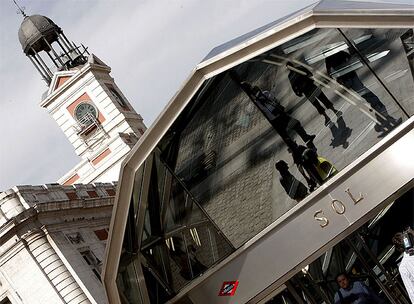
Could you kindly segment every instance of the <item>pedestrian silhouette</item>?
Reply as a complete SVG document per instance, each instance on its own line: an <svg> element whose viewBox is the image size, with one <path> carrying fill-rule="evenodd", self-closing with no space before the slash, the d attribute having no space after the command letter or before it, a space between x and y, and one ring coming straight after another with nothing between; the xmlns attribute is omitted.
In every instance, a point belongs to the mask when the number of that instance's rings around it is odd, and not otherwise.
<svg viewBox="0 0 414 304"><path fill-rule="evenodd" d="M344 121L342 116L337 118L337 120L336 124L333 122L329 123L327 127L329 128L332 134L331 146L335 148L335 147L342 146L343 148L347 148L349 146L349 142L347 140L350 136L353 130L346 126L345 121Z"/></svg>
<svg viewBox="0 0 414 304"><path fill-rule="evenodd" d="M316 109L320 115L324 116L326 126L330 121L330 120L326 113L324 106L332 111L339 117L342 115L342 111L336 110L333 104L322 91L319 87L315 85L314 81L312 79L313 74L309 70L302 66L295 66L290 62L286 63L286 67L289 71L288 77L292 88L295 94L299 97L306 96L306 97Z"/></svg>
<svg viewBox="0 0 414 304"><path fill-rule="evenodd" d="M306 147L301 145L297 145L295 148L287 150L292 154L292 156L294 163L299 171L306 181L310 192L314 191L315 187L316 188L317 184L307 172L307 170L305 170L305 164L302 156L304 152L307 148Z"/></svg>
<svg viewBox="0 0 414 304"><path fill-rule="evenodd" d="M350 63L352 56L348 53L344 51L339 51L325 59L326 68L328 73L331 77L335 77L333 75L337 74L336 79L338 83L349 89L351 89L361 95L375 111L375 115L379 123L375 125L375 131L384 133L380 135L381 137L390 131L396 126L401 123L402 119L401 118L397 120L388 114L386 107L375 94L365 87L355 71L346 71L346 68Z"/></svg>
<svg viewBox="0 0 414 304"><path fill-rule="evenodd" d="M295 164L300 172L308 183L309 190L312 192L316 187L321 185L334 175L338 173L338 171L328 160L323 157L319 156L315 150L308 148L304 146L298 146L295 150L291 151L293 158Z"/></svg>
<svg viewBox="0 0 414 304"><path fill-rule="evenodd" d="M301 182L294 177L289 171L288 165L285 161L281 160L275 164L275 168L279 171L280 176L279 181L282 186L289 197L293 199L298 202L304 199L308 195L308 190L306 186Z"/></svg>
<svg viewBox="0 0 414 304"><path fill-rule="evenodd" d="M298 120L294 118L285 112L285 108L267 91L263 91L257 86L252 87L248 82L242 82L241 85L242 89L246 92L255 105L256 105L283 140L290 149L296 149L297 145L295 141L290 137L289 131L292 129L300 136L307 146L316 149L313 143L313 141L316 135L309 135Z"/></svg>

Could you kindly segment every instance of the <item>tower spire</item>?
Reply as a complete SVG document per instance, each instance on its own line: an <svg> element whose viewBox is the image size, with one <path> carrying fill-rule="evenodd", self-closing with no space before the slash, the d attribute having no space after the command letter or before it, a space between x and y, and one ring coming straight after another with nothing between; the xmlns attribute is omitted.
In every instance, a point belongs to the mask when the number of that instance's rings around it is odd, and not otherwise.
<svg viewBox="0 0 414 304"><path fill-rule="evenodd" d="M25 10L25 7L18 6L20 5L15 1L17 0L12 0L18 9L18 12L17 13L22 15L23 17L27 17L27 16L24 10Z"/></svg>
<svg viewBox="0 0 414 304"><path fill-rule="evenodd" d="M17 4L16 0L13 1L25 17L19 29L18 36L24 53L34 65L48 85L50 84L55 71L67 70L85 64L87 60L88 53L85 47L82 48L69 41L60 27L55 24L52 20L44 16L38 15L27 16L22 8Z"/></svg>

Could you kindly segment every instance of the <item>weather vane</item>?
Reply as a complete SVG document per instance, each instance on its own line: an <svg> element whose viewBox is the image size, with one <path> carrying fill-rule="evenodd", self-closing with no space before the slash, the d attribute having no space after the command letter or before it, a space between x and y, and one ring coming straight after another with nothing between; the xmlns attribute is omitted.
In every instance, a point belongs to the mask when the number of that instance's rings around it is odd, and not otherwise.
<svg viewBox="0 0 414 304"><path fill-rule="evenodd" d="M27 16L24 10L25 10L25 9L24 5L23 7L20 7L16 1L17 0L12 0L18 9L17 12L17 14L21 14L24 18L25 17Z"/></svg>

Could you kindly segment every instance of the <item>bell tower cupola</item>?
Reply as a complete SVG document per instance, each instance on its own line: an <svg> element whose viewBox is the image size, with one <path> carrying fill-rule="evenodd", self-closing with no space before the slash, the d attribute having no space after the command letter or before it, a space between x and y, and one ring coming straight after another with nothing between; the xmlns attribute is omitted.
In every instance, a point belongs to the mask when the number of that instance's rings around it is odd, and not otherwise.
<svg viewBox="0 0 414 304"><path fill-rule="evenodd" d="M44 16L36 14L29 16L22 12L24 19L18 31L18 37L24 53L30 60L49 86L56 71L68 70L74 67L85 64L89 54L87 50L83 45L77 46L67 38L60 27L55 24L52 20Z"/></svg>

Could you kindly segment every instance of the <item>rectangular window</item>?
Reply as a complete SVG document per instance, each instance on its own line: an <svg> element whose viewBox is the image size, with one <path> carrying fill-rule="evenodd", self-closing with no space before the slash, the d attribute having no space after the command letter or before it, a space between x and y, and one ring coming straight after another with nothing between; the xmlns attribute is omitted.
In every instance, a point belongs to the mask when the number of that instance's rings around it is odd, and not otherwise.
<svg viewBox="0 0 414 304"><path fill-rule="evenodd" d="M98 238L98 239L102 241L107 240L108 236L108 229L104 228L106 229L95 230L94 232L95 234Z"/></svg>
<svg viewBox="0 0 414 304"><path fill-rule="evenodd" d="M109 196L115 196L116 193L115 190L111 189L106 189L106 193L107 192Z"/></svg>
<svg viewBox="0 0 414 304"><path fill-rule="evenodd" d="M94 198L98 197L97 193L95 192L97 191L87 191L87 192L90 197L90 198Z"/></svg>
<svg viewBox="0 0 414 304"><path fill-rule="evenodd" d="M77 194L75 193L77 192L67 192L66 194L68 198L68 199L73 200L77 200L78 198Z"/></svg>
<svg viewBox="0 0 414 304"><path fill-rule="evenodd" d="M84 243L85 243L85 241L82 236L79 232L74 232L76 233L72 233L66 234L67 239L72 243L72 244L77 245Z"/></svg>
<svg viewBox="0 0 414 304"><path fill-rule="evenodd" d="M91 250L84 250L79 252L81 254L83 258L90 267L92 271L99 280L101 280L100 275L101 271L102 261L99 260Z"/></svg>

